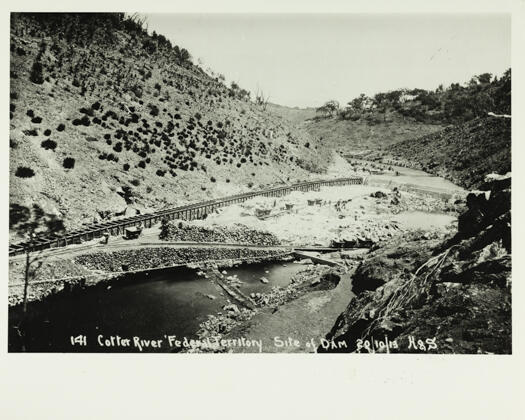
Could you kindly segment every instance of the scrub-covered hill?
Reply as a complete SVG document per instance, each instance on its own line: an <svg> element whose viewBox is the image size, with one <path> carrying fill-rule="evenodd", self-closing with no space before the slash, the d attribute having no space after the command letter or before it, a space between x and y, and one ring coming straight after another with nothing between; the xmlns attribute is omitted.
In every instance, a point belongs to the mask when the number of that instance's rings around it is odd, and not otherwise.
<svg viewBox="0 0 525 420"><path fill-rule="evenodd" d="M388 150L395 158L401 164L424 170L449 179L455 183L469 189L480 188L484 183L484 177L491 173L505 174L511 170L511 120L506 118L486 117L448 128L439 132L427 135L417 139L405 141L391 146Z"/></svg>
<svg viewBox="0 0 525 420"><path fill-rule="evenodd" d="M46 211L62 217L68 227L124 212L128 214L228 194L269 184L306 179L325 170L332 155L292 122L270 112L250 99L250 93L236 85L226 86L222 78L212 77L193 64L189 52L156 33L148 34L138 19L117 13L101 14L16 14L11 15L10 110L10 202L26 206L38 202Z"/></svg>

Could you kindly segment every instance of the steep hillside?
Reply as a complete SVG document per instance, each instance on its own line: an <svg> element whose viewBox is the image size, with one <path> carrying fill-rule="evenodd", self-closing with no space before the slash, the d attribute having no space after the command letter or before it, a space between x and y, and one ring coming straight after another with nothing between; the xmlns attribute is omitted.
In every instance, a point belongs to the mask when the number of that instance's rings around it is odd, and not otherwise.
<svg viewBox="0 0 525 420"><path fill-rule="evenodd" d="M236 192L269 184L305 179L326 169L331 157L330 153L291 122L250 101L248 92L235 85L228 87L191 63L190 54L160 35L147 33L137 20L116 14L11 14L10 108L10 202L27 206L38 202L46 211L63 217L68 227L124 212L128 214Z"/></svg>
<svg viewBox="0 0 525 420"><path fill-rule="evenodd" d="M394 158L394 162L424 170L449 179L455 183L469 189L478 188L483 185L485 175L493 172L504 174L511 170L511 119L487 117L474 120L460 125L449 127L439 132L392 145L387 150Z"/></svg>

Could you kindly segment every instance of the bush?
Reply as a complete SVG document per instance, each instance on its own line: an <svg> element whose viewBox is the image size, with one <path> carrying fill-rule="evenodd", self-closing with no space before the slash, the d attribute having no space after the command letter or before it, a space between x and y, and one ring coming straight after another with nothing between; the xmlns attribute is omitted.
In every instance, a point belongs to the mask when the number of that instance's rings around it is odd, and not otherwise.
<svg viewBox="0 0 525 420"><path fill-rule="evenodd" d="M65 127L65 125L61 123L61 124L58 125L57 130L57 131L61 132L64 131Z"/></svg>
<svg viewBox="0 0 525 420"><path fill-rule="evenodd" d="M70 157L68 157L64 159L63 163L63 167L67 169L73 169L75 165L75 159Z"/></svg>
<svg viewBox="0 0 525 420"><path fill-rule="evenodd" d="M30 75L30 79L33 83L38 84L43 84L44 80L43 75L43 69L42 65L39 61L35 61L33 64Z"/></svg>
<svg viewBox="0 0 525 420"><path fill-rule="evenodd" d="M136 179L134 179L130 181L131 184L137 187L140 185L140 180Z"/></svg>
<svg viewBox="0 0 525 420"><path fill-rule="evenodd" d="M25 167L18 167L15 173L15 176L22 178L29 178L34 176L36 174L35 173L31 168Z"/></svg>
<svg viewBox="0 0 525 420"><path fill-rule="evenodd" d="M128 171L130 169L130 165L127 163L126 162L123 166L124 171Z"/></svg>
<svg viewBox="0 0 525 420"><path fill-rule="evenodd" d="M41 147L42 147L46 150L55 150L57 146L57 143L54 141L50 139L49 139L47 140L46 140L41 143Z"/></svg>
<svg viewBox="0 0 525 420"><path fill-rule="evenodd" d="M42 118L40 117L36 117L32 118L31 122L37 124L41 123L42 122Z"/></svg>
<svg viewBox="0 0 525 420"><path fill-rule="evenodd" d="M31 136L38 136L38 130L34 129L30 129L32 130L25 130L22 132L26 135Z"/></svg>
<svg viewBox="0 0 525 420"><path fill-rule="evenodd" d="M155 117L159 115L159 109L158 107L154 105L150 105L150 115L155 116Z"/></svg>

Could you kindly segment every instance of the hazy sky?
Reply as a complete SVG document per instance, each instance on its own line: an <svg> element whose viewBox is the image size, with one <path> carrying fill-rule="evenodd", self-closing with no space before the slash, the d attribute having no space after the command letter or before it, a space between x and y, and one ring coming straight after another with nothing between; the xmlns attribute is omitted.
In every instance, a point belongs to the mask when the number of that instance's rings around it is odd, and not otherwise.
<svg viewBox="0 0 525 420"><path fill-rule="evenodd" d="M488 72L499 75L510 66L510 17L506 15L350 15L247 15L147 14L149 29L164 35L174 43L189 50L195 62L200 58L206 66L225 75L228 82L235 81L242 87L255 92L258 87L270 96L270 102L291 106L318 106L329 99L337 99L343 104L361 93L369 94L404 87L434 89L440 84L448 85L453 82L467 82L472 75Z"/></svg>

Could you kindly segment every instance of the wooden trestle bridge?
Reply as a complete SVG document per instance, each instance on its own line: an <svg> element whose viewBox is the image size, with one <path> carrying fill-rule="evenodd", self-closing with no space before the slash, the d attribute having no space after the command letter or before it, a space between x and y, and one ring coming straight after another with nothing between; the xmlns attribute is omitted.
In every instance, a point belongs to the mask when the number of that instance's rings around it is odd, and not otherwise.
<svg viewBox="0 0 525 420"><path fill-rule="evenodd" d="M30 242L20 242L9 245L9 256L20 254L28 250L33 251L66 246L102 237L105 232L112 236L122 235L127 228L141 225L148 229L164 219L171 220L179 219L188 220L201 219L219 208L243 202L257 196L272 197L280 197L295 191L319 191L322 186L338 186L358 184L364 184L364 178L356 176L329 180L310 181L240 194L212 200L162 210L151 213L142 214L117 220L85 225L79 229L60 234L53 234L38 236Z"/></svg>

